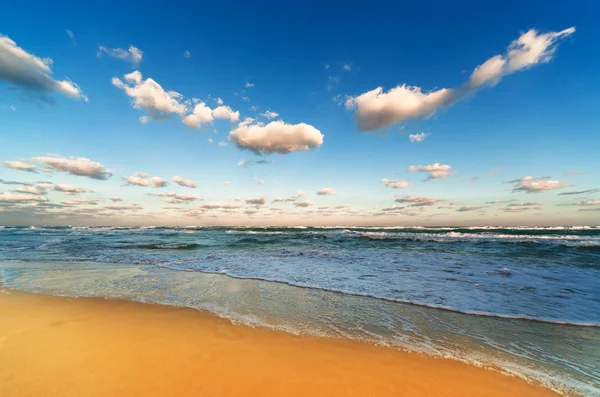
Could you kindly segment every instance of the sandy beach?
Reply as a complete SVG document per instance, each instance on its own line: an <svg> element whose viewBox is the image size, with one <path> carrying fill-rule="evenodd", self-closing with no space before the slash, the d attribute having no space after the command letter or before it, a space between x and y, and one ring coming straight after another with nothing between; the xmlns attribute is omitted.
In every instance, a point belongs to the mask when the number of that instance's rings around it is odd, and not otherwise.
<svg viewBox="0 0 600 397"><path fill-rule="evenodd" d="M547 389L529 384L520 379L451 360L434 358L348 340L296 336L266 329L237 325L213 315L191 309L114 300L55 297L3 290L0 295L0 394L4 397L39 396L304 396L548 396L558 395Z"/></svg>

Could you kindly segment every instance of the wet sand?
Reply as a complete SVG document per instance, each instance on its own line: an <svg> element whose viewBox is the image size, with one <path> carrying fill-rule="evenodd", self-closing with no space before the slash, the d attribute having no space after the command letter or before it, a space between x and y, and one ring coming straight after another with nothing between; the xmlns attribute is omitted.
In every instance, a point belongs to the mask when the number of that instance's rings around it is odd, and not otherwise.
<svg viewBox="0 0 600 397"><path fill-rule="evenodd" d="M55 297L0 290L0 397L59 396L392 396L559 396L554 392L499 373L447 359L440 359L347 340L292 335L267 329L236 325L210 314L191 309L113 300Z"/></svg>

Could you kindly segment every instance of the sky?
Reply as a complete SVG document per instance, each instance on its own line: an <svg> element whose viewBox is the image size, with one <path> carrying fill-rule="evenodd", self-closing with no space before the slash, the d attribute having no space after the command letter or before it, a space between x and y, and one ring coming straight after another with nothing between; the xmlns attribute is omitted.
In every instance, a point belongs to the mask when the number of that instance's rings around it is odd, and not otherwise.
<svg viewBox="0 0 600 397"><path fill-rule="evenodd" d="M362 225L385 226L434 225L600 225L600 57L598 53L600 4L594 1L541 1L482 4L470 2L372 2L356 5L345 2L226 2L199 4L176 2L104 2L100 5L65 2L7 2L0 16L0 225Z"/></svg>

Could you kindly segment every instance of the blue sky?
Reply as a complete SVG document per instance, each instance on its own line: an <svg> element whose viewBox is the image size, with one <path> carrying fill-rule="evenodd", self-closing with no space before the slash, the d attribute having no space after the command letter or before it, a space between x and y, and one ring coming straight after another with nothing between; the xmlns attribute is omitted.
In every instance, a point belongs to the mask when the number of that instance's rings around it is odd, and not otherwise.
<svg viewBox="0 0 600 397"><path fill-rule="evenodd" d="M423 5L375 2L355 6L344 3L244 3L194 4L104 3L102 7L68 3L10 4L0 18L0 150L0 223L45 224L356 224L598 224L600 219L599 118L600 59L596 53L600 32L596 20L600 7L591 1L508 3L502 5L438 2ZM177 92L163 108L146 90L148 78L160 85L163 94ZM199 123L183 123L200 103L207 107L209 120ZM172 180L175 175L194 182L195 187L183 187ZM57 184L82 188L85 192L63 192ZM149 177L163 177L165 186L153 187ZM380 86L383 90L375 99L365 95ZM112 176L98 179L97 169L108 170ZM84 158L83 169L75 170L76 159ZM149 176L127 181L137 171ZM41 67L32 60L52 58ZM428 170L408 173L410 165ZM420 143L408 138L423 133ZM260 116L268 111L278 113L275 117ZM447 95L438 100L429 93ZM34 168L24 172L22 162Z"/></svg>

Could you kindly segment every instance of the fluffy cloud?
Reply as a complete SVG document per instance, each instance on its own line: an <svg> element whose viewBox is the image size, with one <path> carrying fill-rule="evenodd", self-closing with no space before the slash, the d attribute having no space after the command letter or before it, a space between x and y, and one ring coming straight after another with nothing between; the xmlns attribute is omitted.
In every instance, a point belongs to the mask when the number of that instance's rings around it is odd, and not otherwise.
<svg viewBox="0 0 600 397"><path fill-rule="evenodd" d="M57 191L65 193L70 195L74 195L82 193L84 193L86 190L80 187L70 185L66 184L57 184L55 185L54 186L54 190Z"/></svg>
<svg viewBox="0 0 600 397"><path fill-rule="evenodd" d="M219 106L212 111L212 115L217 119L221 119L228 120L232 122L236 122L239 121L240 115L239 111L235 111L235 112L228 106Z"/></svg>
<svg viewBox="0 0 600 397"><path fill-rule="evenodd" d="M427 117L433 115L437 109L450 105L457 99L455 90L445 88L435 91L423 93L420 87L402 85L391 89L385 94L383 88L379 87L356 97L348 97L345 103L346 109L356 109L355 116L358 122L358 128L363 131L375 129L400 122L410 118Z"/></svg>
<svg viewBox="0 0 600 397"><path fill-rule="evenodd" d="M381 180L381 183L390 188L397 189L402 189L410 186L410 183L405 181L394 180L390 180L386 178L385 178Z"/></svg>
<svg viewBox="0 0 600 397"><path fill-rule="evenodd" d="M305 151L318 148L323 142L323 134L313 126L303 123L293 125L291 124L286 124L282 121L273 121L265 126L258 124L250 124L240 123L236 129L230 132L229 137L239 148L250 150L258 154L273 154L271 153L286 154L295 151Z"/></svg>
<svg viewBox="0 0 600 397"><path fill-rule="evenodd" d="M155 177L148 178L149 176L148 174L140 172L135 172L133 175L125 178L122 178L130 185L135 185L144 187L149 186L156 188L163 187L167 185L167 180L163 178L155 176Z"/></svg>
<svg viewBox="0 0 600 397"><path fill-rule="evenodd" d="M171 180L181 186L191 188L196 188L197 186L194 182L188 179L186 179L180 176L174 176Z"/></svg>
<svg viewBox="0 0 600 397"><path fill-rule="evenodd" d="M531 29L512 42L508 48L506 56L498 55L491 58L474 70L466 87L470 89L474 89L486 85L494 85L498 83L502 77L515 72L529 68L537 64L550 62L556 50L556 43L562 38L569 36L575 32L575 28L572 27L559 32L551 32L540 34L535 30Z"/></svg>
<svg viewBox="0 0 600 397"><path fill-rule="evenodd" d="M89 177L93 179L104 180L108 179L112 175L110 171L104 167L101 163L93 161L87 158L77 158L73 157L67 158L45 156L47 157L36 157L32 159L44 164L51 169L67 173L73 175Z"/></svg>
<svg viewBox="0 0 600 397"><path fill-rule="evenodd" d="M273 119L279 116L279 114L270 110L267 110L266 112L259 114L262 116L270 120L271 119Z"/></svg>
<svg viewBox="0 0 600 397"><path fill-rule="evenodd" d="M456 171L451 171L452 166L448 165L443 165L439 163L435 163L430 165L419 165L415 166L413 165L409 166L407 170L409 173L414 172L424 172L429 173L427 180L435 179L439 179L451 176L456 174Z"/></svg>
<svg viewBox="0 0 600 397"><path fill-rule="evenodd" d="M334 189L330 188L324 188L319 190L315 193L318 195L333 195L336 193Z"/></svg>
<svg viewBox="0 0 600 397"><path fill-rule="evenodd" d="M249 198L245 200L246 203L252 205L263 205L266 203L266 199L263 197L257 197L255 198Z"/></svg>
<svg viewBox="0 0 600 397"><path fill-rule="evenodd" d="M148 112L149 118L156 121L168 119L172 113L182 116L186 113L186 105L181 101L182 95L174 91L165 91L157 82L150 78L143 80L141 73L137 70L124 76L125 82L118 78L113 77L112 82L113 85L123 90L128 96L132 98L132 106L137 109L142 109Z"/></svg>
<svg viewBox="0 0 600 397"><path fill-rule="evenodd" d="M414 196L400 195L396 195L395 201L399 203L406 203L410 207L425 207L432 206L439 203L443 202L446 200L436 199L431 197L425 196Z"/></svg>
<svg viewBox="0 0 600 397"><path fill-rule="evenodd" d="M547 191L567 187L572 185L567 182L563 182L555 180L551 180L548 178L536 178L532 176L524 176L526 177L506 182L509 183L514 184L513 192L523 191L527 193L538 193Z"/></svg>
<svg viewBox="0 0 600 397"><path fill-rule="evenodd" d="M103 54L106 54L112 57L131 63L133 67L137 67L142 60L143 56L143 52L139 49L132 45L126 50L119 48L114 48L110 49L103 46L99 46L99 50L97 54L99 57Z"/></svg>
<svg viewBox="0 0 600 397"><path fill-rule="evenodd" d="M158 188L163 187L167 185L167 180L163 178L159 177L153 177L148 180L150 184L151 187Z"/></svg>
<svg viewBox="0 0 600 397"><path fill-rule="evenodd" d="M293 204L297 207L306 207L313 206L316 204L309 200L305 200L303 201L297 201Z"/></svg>
<svg viewBox="0 0 600 397"><path fill-rule="evenodd" d="M411 143L420 142L421 142L430 134L427 134L423 132L415 134L409 134L409 139Z"/></svg>
<svg viewBox="0 0 600 397"><path fill-rule="evenodd" d="M198 206L199 209L205 210L209 210L226 209L224 210L236 209L241 208L241 204L227 203L206 203Z"/></svg>
<svg viewBox="0 0 600 397"><path fill-rule="evenodd" d="M4 193L0 193L0 203L23 203L42 202L47 201L47 198L43 197L39 195L22 193L2 192Z"/></svg>
<svg viewBox="0 0 600 397"><path fill-rule="evenodd" d="M575 32L575 27L558 32L552 32L540 34L532 29L523 34L509 45L506 56L496 55L474 69L468 82L461 87L455 89L443 88L435 91L425 92L418 86L398 85L385 93L382 86L354 97L348 96L345 104L347 109L354 110L359 130L372 130L415 118L426 118L431 116L438 110L452 105L462 98L473 93L483 86L491 86L499 82L502 77L518 71L527 69L537 64L549 62L552 58L556 50L556 45L559 39L569 36Z"/></svg>
<svg viewBox="0 0 600 397"><path fill-rule="evenodd" d="M214 119L212 111L205 103L199 101L195 106L192 112L183 118L183 123L189 128L199 128L203 124L210 124Z"/></svg>
<svg viewBox="0 0 600 397"><path fill-rule="evenodd" d="M40 58L25 51L7 36L0 36L0 80L4 81L14 87L36 95L42 99L49 100L45 95L56 92L63 94L73 99L82 99L87 102L87 98L83 93L78 85L68 79L62 80L56 80L51 77L52 73L51 66L53 62L51 58Z"/></svg>
<svg viewBox="0 0 600 397"><path fill-rule="evenodd" d="M35 165L28 162L19 160L14 160L16 161L4 161L3 164L5 167L24 171L31 172L37 172L36 169Z"/></svg>

